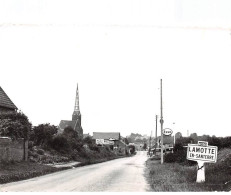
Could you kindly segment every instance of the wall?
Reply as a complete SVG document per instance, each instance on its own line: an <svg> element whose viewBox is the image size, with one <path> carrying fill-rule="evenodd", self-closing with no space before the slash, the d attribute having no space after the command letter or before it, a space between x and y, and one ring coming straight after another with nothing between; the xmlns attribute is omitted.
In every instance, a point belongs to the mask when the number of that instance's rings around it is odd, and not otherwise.
<svg viewBox="0 0 231 195"><path fill-rule="evenodd" d="M25 147L25 151L24 149L24 140L22 139L20 139L12 141L11 138L7 137L0 137L0 161L18 161L27 160L28 156L28 142L26 142ZM25 152L25 155L24 153Z"/></svg>

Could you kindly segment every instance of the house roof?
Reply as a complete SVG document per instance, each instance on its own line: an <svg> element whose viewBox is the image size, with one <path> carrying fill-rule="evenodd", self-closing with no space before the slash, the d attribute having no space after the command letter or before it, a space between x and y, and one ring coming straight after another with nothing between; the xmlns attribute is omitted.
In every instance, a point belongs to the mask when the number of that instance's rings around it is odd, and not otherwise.
<svg viewBox="0 0 231 195"><path fill-rule="evenodd" d="M93 139L108 139L112 138L110 139L120 140L120 133L118 132L93 132Z"/></svg>
<svg viewBox="0 0 231 195"><path fill-rule="evenodd" d="M17 109L17 107L15 105L4 91L0 86L0 106L7 108L13 109Z"/></svg>

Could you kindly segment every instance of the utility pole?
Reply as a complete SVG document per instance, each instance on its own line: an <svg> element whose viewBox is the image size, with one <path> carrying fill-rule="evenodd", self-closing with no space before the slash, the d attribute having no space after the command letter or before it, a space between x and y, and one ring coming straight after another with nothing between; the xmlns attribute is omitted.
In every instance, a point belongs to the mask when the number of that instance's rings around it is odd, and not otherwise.
<svg viewBox="0 0 231 195"><path fill-rule="evenodd" d="M164 124L163 117L163 112L162 97L162 78L161 81L160 86L161 84L160 88L161 92L160 90L161 102L160 108L161 106L160 110L161 108L161 117L160 121L161 125L161 164L165 163L164 162L163 155L163 122Z"/></svg>
<svg viewBox="0 0 231 195"><path fill-rule="evenodd" d="M155 138L155 153L156 155L157 142L157 114L156 117L156 125Z"/></svg>

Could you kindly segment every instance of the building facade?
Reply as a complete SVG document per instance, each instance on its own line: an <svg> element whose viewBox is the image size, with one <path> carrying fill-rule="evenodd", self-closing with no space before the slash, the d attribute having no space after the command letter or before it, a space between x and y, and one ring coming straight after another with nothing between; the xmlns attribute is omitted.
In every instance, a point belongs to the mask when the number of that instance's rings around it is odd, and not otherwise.
<svg viewBox="0 0 231 195"><path fill-rule="evenodd" d="M79 105L79 97L78 84L77 86L75 102L74 110L72 116L72 120L61 120L58 128L58 133L62 133L67 126L71 127L77 132L79 137L82 138L83 138L83 130L81 124L81 115Z"/></svg>
<svg viewBox="0 0 231 195"><path fill-rule="evenodd" d="M121 136L119 132L93 132L93 140L95 140L96 145L107 146L113 150L123 153L125 153L128 148L125 142L123 141Z"/></svg>

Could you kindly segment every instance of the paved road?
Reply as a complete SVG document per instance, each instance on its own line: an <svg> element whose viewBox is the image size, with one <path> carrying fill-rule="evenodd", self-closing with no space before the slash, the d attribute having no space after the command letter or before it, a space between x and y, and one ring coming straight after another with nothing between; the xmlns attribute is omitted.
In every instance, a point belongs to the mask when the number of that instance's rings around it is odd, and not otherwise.
<svg viewBox="0 0 231 195"><path fill-rule="evenodd" d="M97 192L105 191L112 192L126 192L133 191L140 192L149 191L149 187L144 177L144 173L145 161L147 160L147 156L146 152L141 151L136 155L132 157L118 159L102 163L66 170L43 176L34 178L27 180L0 185L0 191L10 191L16 192L20 191L22 192L27 191L34 192L32 191L39 192L43 191L62 192L73 191L92 192L96 191Z"/></svg>

